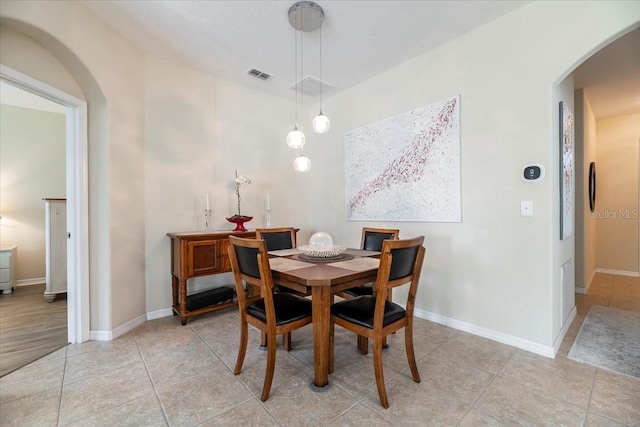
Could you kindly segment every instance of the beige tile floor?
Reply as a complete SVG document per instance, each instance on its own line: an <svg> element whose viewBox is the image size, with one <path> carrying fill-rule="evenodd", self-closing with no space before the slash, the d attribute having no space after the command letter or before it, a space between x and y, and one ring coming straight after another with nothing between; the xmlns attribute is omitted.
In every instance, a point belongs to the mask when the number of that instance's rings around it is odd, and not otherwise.
<svg viewBox="0 0 640 427"><path fill-rule="evenodd" d="M259 334L251 330L249 349L242 374L232 375L238 343L237 315L232 309L195 318L183 327L174 316L150 321L112 342L89 342L64 348L0 379L0 426L122 426L127 425L168 426L381 426L385 425L502 426L525 425L605 426L640 425L640 380L599 369L567 359L566 355L591 303L640 311L640 280L598 274L587 296L577 295L578 313L556 359L550 359L417 318L415 334L416 354L422 381L419 385L412 381L405 359L402 332L390 337L390 349L385 355L385 376L391 407L385 411L379 404L373 373L371 354L363 356L356 351L354 337L340 328L336 328L336 368L327 392L315 393L309 387L312 377L311 325L294 333L294 349L289 353L279 348L275 377L270 399L263 403L259 400L265 364L265 353L258 349Z"/></svg>

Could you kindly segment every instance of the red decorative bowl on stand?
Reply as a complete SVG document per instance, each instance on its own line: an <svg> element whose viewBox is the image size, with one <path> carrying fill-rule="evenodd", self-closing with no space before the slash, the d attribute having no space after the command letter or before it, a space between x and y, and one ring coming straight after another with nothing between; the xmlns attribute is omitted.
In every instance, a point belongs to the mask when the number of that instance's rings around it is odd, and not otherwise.
<svg viewBox="0 0 640 427"><path fill-rule="evenodd" d="M251 216L235 215L234 216L225 219L228 221L236 224L236 228L232 231L246 231L248 230L244 227L244 223L250 221L254 218Z"/></svg>

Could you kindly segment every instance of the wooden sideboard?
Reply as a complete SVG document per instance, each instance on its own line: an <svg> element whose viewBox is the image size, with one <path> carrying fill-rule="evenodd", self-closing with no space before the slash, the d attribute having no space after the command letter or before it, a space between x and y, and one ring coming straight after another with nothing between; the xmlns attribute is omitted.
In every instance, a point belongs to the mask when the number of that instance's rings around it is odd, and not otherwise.
<svg viewBox="0 0 640 427"><path fill-rule="evenodd" d="M171 241L171 271L173 303L172 309L180 318L182 325L185 325L189 317L229 307L237 304L236 299L218 304L200 308L192 311L187 311L187 280L190 278L231 272L230 262L228 257L229 237L230 235L246 238L255 238L255 231L238 232L230 231L221 231L219 232L179 232L167 233Z"/></svg>

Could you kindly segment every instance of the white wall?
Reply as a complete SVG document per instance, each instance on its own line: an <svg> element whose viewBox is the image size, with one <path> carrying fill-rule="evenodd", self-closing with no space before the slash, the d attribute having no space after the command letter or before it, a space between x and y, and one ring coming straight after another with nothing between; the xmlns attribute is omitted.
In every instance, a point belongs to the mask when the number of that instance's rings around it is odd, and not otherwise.
<svg viewBox="0 0 640 427"><path fill-rule="evenodd" d="M296 181L292 166L294 152L286 146L285 138L293 119L293 102L273 97L192 69L147 56L145 67L145 153L146 245L147 312L153 312L171 307L170 252L168 232L203 230L205 194L209 192L213 211L212 230L231 230L236 225L224 220L236 213L237 207L234 185L234 172L252 177L252 183L241 189L241 213L255 217L245 226L252 228L264 226L264 194L270 193L273 213L272 226L292 224L297 225L287 210L296 203L290 196L290 186L284 181ZM189 280L189 293L225 283L233 284L231 274Z"/></svg>
<svg viewBox="0 0 640 427"><path fill-rule="evenodd" d="M44 283L45 271L45 204L42 198L65 198L65 115L3 104L0 108L0 211L2 218L0 225L0 246L18 246L17 280L27 284Z"/></svg>
<svg viewBox="0 0 640 427"><path fill-rule="evenodd" d="M576 139L576 277L576 292L586 294L596 271L596 255L597 251L596 232L596 219L590 210L589 199L589 168L592 161L598 164L596 156L597 141L596 134L596 120L588 98L582 89L575 91Z"/></svg>
<svg viewBox="0 0 640 427"><path fill-rule="evenodd" d="M88 104L89 130L89 183L90 283L91 327L93 336L108 337L111 331L145 314L144 252L144 187L143 124L144 56L131 43L98 18L79 2L71 1L42 2L38 1L3 1L0 12L3 25L31 38L20 37L20 45L11 45L5 52L3 47L2 63L55 87L63 84L69 86L68 79L61 68L66 69L76 82ZM46 68L54 57L62 66Z"/></svg>
<svg viewBox="0 0 640 427"><path fill-rule="evenodd" d="M46 82L51 86L59 89L80 99L85 99L82 91L73 77L69 72L52 53L23 34L8 27L8 24L17 24L2 17L0 23L0 63L16 70L29 70L30 76L42 82ZM5 4L3 4L3 17Z"/></svg>
<svg viewBox="0 0 640 427"><path fill-rule="evenodd" d="M640 4L625 2L534 2L462 37L413 59L346 92L327 99L324 110L332 119L332 130L322 142L308 141L305 151L314 162L312 171L300 179L319 189L295 218L304 218L301 227L324 229L346 244L357 244L361 227L370 224L344 221L343 134L350 130L457 94L461 94L462 184L463 220L458 224L418 223L385 223L381 225L400 228L403 237L426 235L427 258L416 306L423 315L500 338L513 338L533 350L548 351L560 333L559 306L559 268L563 261L573 256L573 239L559 242L558 101L562 99L572 102L572 84L560 84L574 68L592 53L640 20ZM523 168L530 163L541 163L547 167L547 177L539 182L525 182L522 177ZM520 200L533 200L534 217L520 217ZM310 117L317 108L310 108Z"/></svg>
<svg viewBox="0 0 640 427"><path fill-rule="evenodd" d="M597 173L597 208L594 214L597 222L597 268L627 274L639 274L639 206L638 202L639 194L638 181L639 167L640 113L597 121Z"/></svg>

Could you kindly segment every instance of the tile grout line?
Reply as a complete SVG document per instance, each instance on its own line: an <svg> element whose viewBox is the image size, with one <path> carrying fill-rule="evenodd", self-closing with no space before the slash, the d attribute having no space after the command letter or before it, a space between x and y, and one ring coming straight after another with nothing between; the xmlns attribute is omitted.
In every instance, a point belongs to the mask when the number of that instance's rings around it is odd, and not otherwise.
<svg viewBox="0 0 640 427"><path fill-rule="evenodd" d="M487 390L493 383L502 371L508 362L511 360L518 350L519 349L514 349L509 356L505 361L497 372L490 374L494 375L484 388L478 395L471 404L467 410L461 418L456 425L458 425L467 415L472 409L474 409L486 416L492 419L496 419L494 417L475 407L475 405L481 398L485 394ZM481 368L477 367L479 369L486 372L491 373Z"/></svg>
<svg viewBox="0 0 640 427"><path fill-rule="evenodd" d="M594 371L589 392L589 396L587 401L587 405L584 419L582 425L584 426L586 423L587 417L590 409L592 396L594 387L595 385L595 381L598 369L597 367Z"/></svg>
<svg viewBox="0 0 640 427"><path fill-rule="evenodd" d="M146 359L142 353L140 346L137 339L137 337L134 333L133 339L139 354L152 387L156 400L160 406L160 408L167 426L172 426L169 422L165 407L164 406L158 395L156 385L151 376Z"/></svg>
<svg viewBox="0 0 640 427"><path fill-rule="evenodd" d="M245 382L238 380L241 386L245 388L249 393L251 397L245 400L210 418L199 424L201 424L214 419L242 405L251 400L256 400L261 406L271 417L278 425L282 425L268 409L265 405L265 402L262 402L253 392ZM222 363L230 372L236 379L237 377L233 372L233 370L213 348L209 344L198 332L195 328L191 327L192 331L194 332ZM257 331L260 332L259 330L251 325L247 326L252 327ZM285 383L289 381L288 379ZM305 366L307 365L303 363Z"/></svg>
<svg viewBox="0 0 640 427"><path fill-rule="evenodd" d="M56 422L56 426L60 426L60 422L62 406L62 399L64 391L64 381L66 373L67 362L68 350L69 346L67 345L65 348L65 353L63 371L61 382L60 393L58 407L58 414Z"/></svg>

